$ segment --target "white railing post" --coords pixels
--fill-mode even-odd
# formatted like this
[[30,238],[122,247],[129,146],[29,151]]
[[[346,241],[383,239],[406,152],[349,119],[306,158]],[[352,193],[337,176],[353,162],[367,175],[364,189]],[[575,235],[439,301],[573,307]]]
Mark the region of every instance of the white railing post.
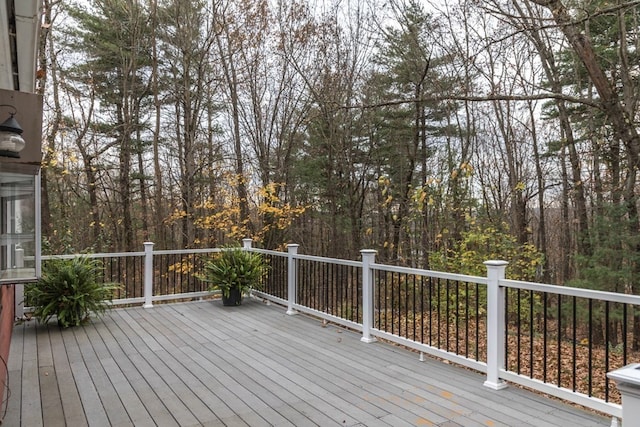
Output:
[[367,343],[371,343],[376,341],[376,338],[371,336],[370,332],[373,325],[374,303],[374,277],[373,272],[370,266],[375,262],[376,251],[369,249],[360,250],[362,258],[362,286],[363,328],[361,341]]
[[508,262],[496,260],[483,262],[487,269],[487,375],[484,386],[497,390],[505,388],[508,385],[500,379],[500,369],[504,369],[504,356],[505,342],[504,338],[505,328],[504,318],[505,314],[505,310],[504,289],[500,287],[499,280],[505,279],[505,272]]
[[243,244],[243,248],[244,250],[248,250],[252,248],[252,239],[250,238],[245,238],[242,240]]
[[152,308],[153,306],[152,300],[153,294],[153,250],[154,242],[144,242],[144,250],[145,254],[144,267],[144,308]]
[[[615,381],[617,387],[621,395],[622,413],[622,426],[632,425],[636,425],[640,419],[640,363],[632,363],[621,368],[607,373],[607,377]],[[618,421],[617,417],[612,417],[611,427],[618,425]]]
[[297,263],[295,257],[297,254],[299,246],[298,244],[287,244],[288,255],[287,278],[287,297],[288,305],[286,314],[291,315],[295,315],[299,313],[294,309],[294,305],[297,301]]

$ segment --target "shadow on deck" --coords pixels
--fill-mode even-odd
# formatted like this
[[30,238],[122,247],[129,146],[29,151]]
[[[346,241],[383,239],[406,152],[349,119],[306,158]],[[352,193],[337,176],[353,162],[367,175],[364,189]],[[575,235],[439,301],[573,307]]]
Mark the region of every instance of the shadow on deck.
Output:
[[15,327],[8,364],[10,393],[4,425],[13,426],[67,425],[134,426],[415,426],[609,426],[609,419],[515,387],[494,391],[482,386],[485,376],[431,359],[420,362],[417,354],[386,343],[365,344],[360,341],[360,335],[304,315],[286,316],[284,308],[246,298],[241,307],[223,307],[220,300],[158,305],[151,309],[133,308],[109,310],[103,318],[81,328],[61,330],[54,324],[40,325],[31,320]]

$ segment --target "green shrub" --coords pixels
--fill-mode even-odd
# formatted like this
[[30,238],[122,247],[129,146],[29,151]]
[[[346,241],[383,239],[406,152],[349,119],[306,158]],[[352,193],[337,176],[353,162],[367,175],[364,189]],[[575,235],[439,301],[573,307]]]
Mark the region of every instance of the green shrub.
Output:
[[241,294],[247,293],[250,289],[261,289],[262,284],[261,279],[267,270],[267,266],[261,254],[244,250],[240,248],[225,249],[215,255],[213,259],[207,262],[204,267],[204,275],[203,280],[210,284],[209,290],[220,290],[224,298],[229,298],[232,289],[239,289]]
[[91,313],[103,314],[117,286],[113,284],[103,284],[99,282],[102,275],[102,265],[99,260],[82,257],[78,257],[71,259],[56,259],[48,261],[44,264],[43,274],[39,282],[25,288],[25,298],[34,309],[34,316],[41,322],[47,322],[55,315],[59,325],[63,327],[77,326],[82,324],[88,320]]
[[487,271],[483,261],[494,260],[505,260],[509,262],[507,269],[507,278],[514,280],[532,281],[537,279],[543,264],[544,256],[531,244],[520,244],[515,237],[509,232],[507,224],[503,223],[497,226],[489,224],[481,224],[472,222],[468,231],[462,233],[462,240],[457,243],[454,248],[430,254],[430,269],[480,276],[486,276]]

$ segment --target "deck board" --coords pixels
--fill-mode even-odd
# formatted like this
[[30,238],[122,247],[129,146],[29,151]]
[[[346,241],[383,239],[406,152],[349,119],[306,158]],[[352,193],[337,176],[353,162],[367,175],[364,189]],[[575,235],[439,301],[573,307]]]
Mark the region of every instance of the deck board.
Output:
[[44,325],[31,321],[15,326],[8,368],[10,394],[4,425],[21,426],[258,426],[417,426],[421,425],[456,426],[609,426],[609,419],[515,387],[494,391],[482,386],[484,379],[480,374],[429,358],[420,361],[417,354],[387,343],[362,344],[359,334],[304,315],[288,316],[283,308],[247,298],[241,307],[223,307],[218,300],[158,305],[151,309],[131,308],[109,310],[104,317],[80,328],[61,330],[54,323]]
[[23,344],[22,376],[21,399],[21,421],[24,425],[35,426],[43,426],[43,420],[38,414],[42,412],[42,403],[40,399],[30,399],[31,396],[39,396],[40,386],[38,360],[38,350],[36,330],[32,328],[30,334],[25,334]]
[[8,381],[8,390],[4,393],[7,400],[7,412],[3,421],[7,425],[17,426],[21,424],[20,415],[21,417],[21,410],[20,406],[22,402],[21,396],[22,390],[22,366],[24,347],[24,333],[13,334],[10,350],[9,357],[7,361]]

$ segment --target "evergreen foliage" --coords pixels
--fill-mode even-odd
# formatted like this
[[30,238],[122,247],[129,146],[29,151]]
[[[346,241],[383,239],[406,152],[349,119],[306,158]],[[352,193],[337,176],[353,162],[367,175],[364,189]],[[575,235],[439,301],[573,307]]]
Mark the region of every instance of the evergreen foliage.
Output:
[[59,325],[65,327],[79,326],[88,321],[92,313],[99,315],[103,314],[107,307],[117,286],[113,284],[104,284],[100,282],[103,267],[99,260],[82,257],[75,257],[71,259],[55,259],[47,261],[44,265],[44,269],[41,279],[35,284],[25,287],[25,299],[34,309],[33,315],[40,321],[46,323],[55,316]]
[[576,278],[570,281],[569,285],[591,289],[615,292],[626,293],[635,285],[640,267],[640,253],[637,249],[640,245],[640,236],[627,233],[631,223],[637,220],[626,217],[623,206],[608,204],[600,209],[600,213],[594,217],[591,236],[593,253],[577,256],[578,269]]
[[431,255],[431,265],[433,269],[443,271],[451,271],[478,276],[486,276],[486,269],[482,262],[489,260],[505,260],[509,261],[507,277],[514,280],[534,281],[540,274],[543,259],[543,255],[537,251],[534,245],[518,243],[516,237],[509,233],[507,225],[502,223],[498,226],[476,223],[469,230],[462,233],[462,239],[455,247],[448,251],[440,251]]
[[228,248],[221,251],[205,264],[203,280],[211,285],[210,290],[220,290],[225,298],[229,298],[233,289],[239,290],[241,295],[243,295],[252,289],[260,290],[262,285],[261,280],[268,270],[268,267],[261,254],[244,250],[241,248]]

